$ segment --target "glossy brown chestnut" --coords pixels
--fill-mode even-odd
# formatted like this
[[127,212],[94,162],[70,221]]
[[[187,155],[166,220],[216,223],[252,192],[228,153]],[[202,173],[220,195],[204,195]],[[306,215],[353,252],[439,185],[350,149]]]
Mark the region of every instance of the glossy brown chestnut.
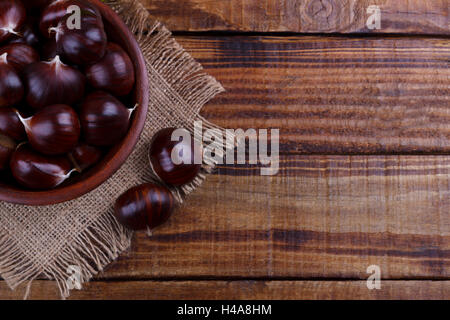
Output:
[[89,82],[94,88],[108,91],[116,96],[123,96],[129,94],[133,88],[135,83],[135,74],[133,65],[127,53],[119,46],[113,43],[108,43],[105,56],[98,62],[86,68],[85,73]]
[[120,196],[115,203],[115,216],[120,223],[126,227],[133,230],[142,230],[147,228],[152,229],[164,223],[170,216],[174,208],[174,198],[170,191],[167,188],[148,183],[130,189]]
[[26,135],[24,127],[17,114],[17,111],[12,108],[4,107],[0,109],[0,133],[9,137],[18,142],[22,142],[26,139]]
[[81,107],[80,118],[83,136],[85,140],[89,145],[98,146],[110,146],[115,144],[121,140],[126,134],[128,130],[130,116],[133,110],[128,109],[117,99],[108,93],[101,91],[96,91],[86,97]]
[[44,156],[34,151],[26,144],[19,146],[12,155],[10,163],[11,171],[16,181],[22,186],[30,189],[43,190],[53,189],[70,177],[71,173],[75,171],[67,157]]
[[4,169],[9,167],[9,162],[11,157],[13,153],[16,148],[16,143],[9,137],[5,135],[1,134],[0,135],[0,170],[4,170]]
[[70,15],[65,17],[56,28],[51,28],[56,34],[57,53],[64,55],[71,63],[79,65],[86,65],[93,64],[100,60],[105,54],[107,42],[107,38],[102,20],[95,17],[95,19],[92,18],[92,13],[83,11],[81,13],[81,18],[80,29],[72,28],[68,27],[67,19],[70,19]]
[[[153,138],[149,152],[149,156],[152,168],[156,175],[163,181],[168,184],[175,186],[180,186],[192,182],[198,174],[201,168],[201,164],[195,164],[194,157],[196,151],[201,156],[201,148],[196,146],[193,139],[188,131],[181,130],[185,137],[189,137],[189,141],[185,141],[181,136],[176,134],[175,128],[167,128],[159,131]],[[175,131],[174,141],[172,141],[172,135]]]
[[71,107],[66,105],[59,104],[45,107],[39,111],[33,116],[26,119],[20,118],[25,127],[26,132],[30,143],[34,150],[46,155],[61,155],[69,152],[77,145],[80,135],[80,125],[77,113]]
[[102,156],[102,150],[96,147],[90,146],[85,143],[81,143],[77,145],[69,155],[70,158],[74,166],[78,172],[82,172],[99,162]]
[[8,54],[6,52],[0,56],[0,107],[13,106],[22,100],[24,93],[24,88],[21,80],[18,73],[13,66],[8,63],[7,58]]
[[39,29],[42,35],[48,38],[54,37],[54,33],[52,33],[50,29],[58,26],[61,21],[67,14],[67,10],[70,6],[75,5],[77,6],[82,10],[80,11],[89,12],[96,16],[98,19],[101,15],[96,7],[92,5],[87,1],[79,0],[57,0],[50,3],[42,12],[41,17],[39,23]]
[[16,69],[19,73],[28,65],[39,61],[39,55],[37,51],[32,47],[26,44],[17,43],[13,43],[7,45],[0,48],[0,56],[7,53],[7,59],[8,63]]
[[61,62],[59,56],[56,56],[51,62],[39,62],[31,64],[25,68],[23,77],[27,91],[26,100],[29,105],[35,109],[40,109],[47,106],[55,104],[63,104],[72,105],[84,97],[85,83],[85,77],[80,71]]
[[26,18],[26,11],[23,5],[20,0],[2,0],[0,3],[0,43],[7,40],[13,36],[19,34],[20,29],[24,23]]

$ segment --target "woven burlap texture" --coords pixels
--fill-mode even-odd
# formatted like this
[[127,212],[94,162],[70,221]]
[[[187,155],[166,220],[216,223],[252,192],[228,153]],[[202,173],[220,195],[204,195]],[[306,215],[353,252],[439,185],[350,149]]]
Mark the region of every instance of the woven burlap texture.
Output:
[[[70,275],[70,266],[77,266],[81,271],[81,282],[88,281],[129,247],[132,233],[118,224],[112,213],[112,208],[117,196],[129,188],[155,178],[150,173],[147,154],[150,141],[156,131],[165,127],[185,127],[191,129],[195,120],[202,120],[204,128],[215,129],[215,127],[200,117],[199,113],[203,105],[223,90],[222,86],[212,77],[203,72],[201,67],[172,37],[170,33],[164,26],[150,18],[146,10],[138,0],[110,0],[105,2],[115,10],[135,35],[146,59],[150,86],[149,110],[144,130],[134,151],[126,162],[116,174],[94,191],[78,199],[58,205],[43,207],[22,206],[6,203],[0,203],[0,273],[10,287],[14,289],[23,283],[27,283],[25,296],[28,295],[32,281],[38,277],[42,277],[55,280],[64,299],[70,295],[70,284],[67,280]],[[202,172],[192,184],[181,189],[171,189],[180,200],[199,185],[214,164],[204,165]]]

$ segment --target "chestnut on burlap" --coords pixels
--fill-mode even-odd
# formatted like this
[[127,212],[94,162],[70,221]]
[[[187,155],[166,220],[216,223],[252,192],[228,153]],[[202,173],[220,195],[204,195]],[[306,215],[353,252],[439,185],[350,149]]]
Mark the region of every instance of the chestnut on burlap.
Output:
[[[112,213],[112,209],[117,196],[131,187],[156,178],[150,172],[147,154],[149,144],[155,132],[163,127],[183,127],[191,129],[195,120],[203,120],[203,128],[221,130],[200,117],[199,113],[203,105],[224,89],[213,77],[206,74],[198,63],[172,38],[171,34],[164,26],[150,18],[147,11],[138,0],[108,0],[104,1],[115,10],[135,35],[145,57],[150,85],[149,111],[143,133],[134,151],[121,169],[106,182],[94,191],[78,199],[58,205],[43,207],[20,206],[7,203],[0,203],[0,273],[9,286],[13,289],[26,282],[25,299],[29,293],[32,281],[37,278],[46,278],[55,280],[63,298],[68,297],[71,289],[69,278],[75,272],[80,271],[75,280],[88,281],[130,246],[132,233],[118,224]],[[204,164],[202,171],[193,183],[180,189],[171,189],[180,200],[199,185],[215,164]]]

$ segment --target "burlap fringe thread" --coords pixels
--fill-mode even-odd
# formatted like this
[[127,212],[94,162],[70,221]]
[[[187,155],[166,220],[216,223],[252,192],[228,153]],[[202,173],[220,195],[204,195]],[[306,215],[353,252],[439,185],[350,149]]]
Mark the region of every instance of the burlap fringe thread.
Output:
[[[192,132],[194,121],[202,120],[204,129],[212,129],[220,138],[222,130],[199,116],[199,112],[205,103],[224,90],[222,86],[212,77],[203,72],[202,66],[191,57],[172,37],[171,33],[160,23],[151,19],[147,11],[138,0],[108,0],[104,2],[113,8],[134,33],[146,59],[149,77],[151,85],[151,102],[149,112],[152,112],[152,105],[158,105],[158,99],[173,99],[174,104],[187,107],[167,110],[169,116],[178,124],[182,121]],[[74,265],[81,267],[81,283],[87,282],[107,265],[114,261],[125,250],[130,246],[132,233],[119,225],[112,213],[112,203],[111,209],[89,225],[65,246],[62,251],[55,252],[55,259],[48,265],[36,265],[28,260],[19,250],[14,240],[7,234],[0,234],[0,272],[9,286],[13,289],[27,281],[25,300],[29,295],[32,281],[39,277],[45,277],[56,281],[63,299],[67,298],[70,294],[70,287],[68,283],[67,266]],[[181,203],[185,196],[199,186],[215,165],[214,161],[207,161],[204,165],[202,171],[192,184],[176,189],[170,189]],[[160,180],[151,172],[148,179],[155,181]],[[234,144],[227,144],[225,149],[234,148]],[[160,93],[152,91],[154,88],[158,88]]]
[[78,266],[81,273],[79,277],[80,284],[87,282],[107,265],[118,258],[121,252],[127,249],[131,243],[132,232],[120,226],[110,211],[93,223],[83,232],[74,238],[71,246],[66,246],[58,255],[54,262],[43,267],[35,265],[26,259],[21,253],[12,239],[6,235],[0,236],[0,259],[2,275],[9,286],[14,289],[24,282],[28,282],[23,299],[27,299],[30,293],[32,283],[36,278],[41,277],[55,280],[59,289],[62,299],[67,298],[70,294],[68,266]]

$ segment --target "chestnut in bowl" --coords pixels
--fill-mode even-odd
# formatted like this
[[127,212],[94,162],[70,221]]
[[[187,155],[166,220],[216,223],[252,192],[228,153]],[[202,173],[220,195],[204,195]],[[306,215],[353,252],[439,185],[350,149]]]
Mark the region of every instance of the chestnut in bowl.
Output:
[[94,146],[110,146],[115,144],[125,136],[129,127],[129,120],[133,110],[132,109],[128,109],[115,97],[103,91],[95,91],[86,97],[81,107],[80,114],[80,119],[84,138],[87,143]]
[[73,150],[79,141],[80,133],[80,123],[77,113],[69,106],[61,104],[48,106],[39,111],[31,117],[26,119],[19,117],[25,127],[29,142],[34,149],[44,155],[61,155],[66,154]]
[[70,6],[75,5],[79,7],[82,11],[89,12],[95,15],[100,15],[100,13],[95,6],[95,3],[90,3],[86,0],[59,0],[55,1],[50,1],[49,5],[45,6],[40,18],[39,25],[39,30],[43,36],[49,38],[53,38],[54,34],[51,29],[58,27],[63,18],[67,15],[67,10]]
[[16,110],[12,108],[2,107],[4,108],[0,108],[0,133],[7,136],[11,138],[17,142],[23,142],[26,138],[26,134],[25,129]]
[[71,17],[66,15],[56,28],[51,28],[56,34],[56,44],[58,53],[64,55],[65,58],[72,63],[78,65],[86,65],[93,64],[100,60],[105,54],[107,43],[107,37],[104,30],[102,19],[89,12],[81,11],[80,24],[80,29],[72,28],[68,27],[67,19]]
[[0,47],[0,56],[6,53],[7,62],[17,70],[15,71],[21,72],[26,66],[39,61],[39,54],[34,48],[29,45],[21,43],[11,43],[5,46]]
[[105,30],[109,40],[119,45],[129,55],[136,78],[136,82],[130,93],[126,98],[128,107],[138,105],[130,120],[128,132],[119,142],[108,150],[98,163],[80,174],[73,174],[70,179],[66,180],[55,188],[50,190],[42,190],[26,189],[22,186],[9,181],[0,181],[0,200],[25,205],[50,205],[75,199],[93,190],[108,179],[121,167],[133,150],[139,138],[145,123],[148,106],[148,94],[149,86],[144,57],[132,33],[119,17],[110,7],[98,0],[88,0],[101,13],[105,27]]
[[96,63],[87,67],[85,71],[89,84],[96,89],[105,90],[117,96],[123,96],[129,94],[133,88],[135,80],[135,74],[132,62],[130,58],[120,46],[114,43],[108,43],[104,57]]
[[10,165],[11,171],[14,177],[19,184],[26,188],[41,190],[55,188],[69,178],[71,174],[75,171],[71,163],[68,158],[63,156],[55,157],[50,157],[44,156],[34,151],[26,144],[21,144],[17,148],[11,156]]
[[80,143],[73,149],[69,155],[69,157],[77,171],[81,173],[82,172],[99,162],[102,157],[103,153],[101,149],[97,147],[91,146],[85,143]]
[[15,35],[19,34],[20,29],[25,22],[26,16],[26,10],[21,1],[17,0],[2,0],[0,3],[0,43],[9,39]]
[[21,80],[18,72],[8,60],[8,55],[9,54],[5,53],[0,56],[0,107],[8,107],[13,106],[21,101],[24,94],[24,87]]
[[23,75],[27,94],[26,97],[27,104],[38,110],[50,105],[57,104],[63,104],[72,105],[81,100],[84,95],[85,89],[85,76],[78,70],[71,66],[64,64],[57,55],[52,61],[46,62],[39,62],[28,65],[24,70]]

